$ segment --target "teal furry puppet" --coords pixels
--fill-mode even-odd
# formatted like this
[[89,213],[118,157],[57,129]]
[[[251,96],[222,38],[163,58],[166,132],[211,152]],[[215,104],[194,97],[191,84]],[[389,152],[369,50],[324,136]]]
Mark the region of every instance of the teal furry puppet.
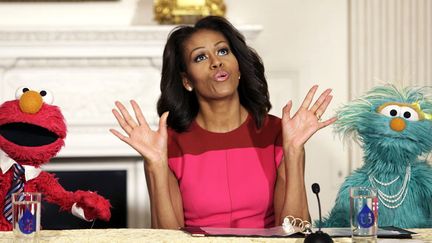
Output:
[[349,188],[355,186],[364,186],[377,188],[379,201],[378,220],[379,226],[393,226],[405,228],[411,228],[432,227],[432,167],[422,157],[426,157],[432,148],[432,100],[430,89],[409,87],[400,90],[391,84],[374,88],[362,97],[344,106],[337,112],[338,120],[335,124],[335,132],[341,135],[346,139],[352,137],[360,143],[364,152],[364,165],[347,177],[340,189],[334,206],[329,215],[323,222],[323,227],[346,227],[350,225],[349,203]]

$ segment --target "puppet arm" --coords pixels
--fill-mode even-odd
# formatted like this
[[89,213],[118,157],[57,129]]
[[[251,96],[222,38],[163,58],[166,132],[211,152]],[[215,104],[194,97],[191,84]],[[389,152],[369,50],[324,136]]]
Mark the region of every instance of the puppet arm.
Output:
[[61,211],[69,211],[76,216],[88,221],[98,218],[108,222],[111,216],[110,210],[111,206],[108,200],[94,192],[80,190],[73,192],[66,191],[58,182],[54,175],[46,172],[42,171],[38,177],[34,179],[38,189],[43,193],[45,201],[59,205]]
[[36,185],[37,190],[43,194],[43,199],[48,202],[60,206],[60,211],[71,211],[72,206],[75,202],[74,201],[73,193],[65,190],[58,182],[54,175],[46,172],[42,171],[39,176],[29,182]]

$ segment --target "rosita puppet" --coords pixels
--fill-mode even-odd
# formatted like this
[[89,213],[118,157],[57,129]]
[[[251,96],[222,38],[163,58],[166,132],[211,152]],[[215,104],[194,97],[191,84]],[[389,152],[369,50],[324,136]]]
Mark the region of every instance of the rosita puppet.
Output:
[[63,146],[67,130],[63,115],[58,107],[52,105],[52,95],[46,91],[36,91],[25,88],[17,89],[16,100],[7,101],[0,105],[0,221],[0,231],[7,231],[12,229],[11,220],[11,193],[23,191],[28,192],[41,192],[43,200],[59,205],[61,210],[70,211],[76,216],[89,221],[97,218],[106,221],[110,220],[110,203],[97,193],[86,191],[68,192],[58,182],[54,175],[41,170],[41,165],[48,163],[52,157],[56,155]]
[[340,189],[334,206],[329,215],[324,221],[324,227],[348,227],[350,223],[350,213],[349,188],[355,186],[364,186],[376,188],[378,193],[378,226],[393,226],[407,228],[432,227],[432,169],[426,159],[432,148],[432,100],[430,88],[417,88],[413,87],[399,88],[392,85],[386,85],[374,88],[363,96],[342,107],[337,114],[338,120],[335,124],[335,131],[344,137],[357,139],[364,151],[363,166],[347,177]]

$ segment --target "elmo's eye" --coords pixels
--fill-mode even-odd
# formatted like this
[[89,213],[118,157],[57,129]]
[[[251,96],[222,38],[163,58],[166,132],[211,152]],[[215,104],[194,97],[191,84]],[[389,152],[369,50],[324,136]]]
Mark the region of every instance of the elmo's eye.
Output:
[[22,86],[24,87],[20,87],[16,90],[15,97],[16,99],[20,99],[22,95],[26,92],[30,90],[28,87],[26,87]]
[[409,107],[401,107],[401,111],[400,116],[405,119],[411,121],[417,121],[419,120],[419,116],[417,112],[413,109]]
[[389,117],[395,117],[400,116],[401,112],[401,107],[397,105],[389,105],[385,107],[379,112],[382,114]]
[[52,94],[53,93],[47,90],[42,90],[38,93],[42,96],[43,101],[48,104],[53,104],[54,98]]

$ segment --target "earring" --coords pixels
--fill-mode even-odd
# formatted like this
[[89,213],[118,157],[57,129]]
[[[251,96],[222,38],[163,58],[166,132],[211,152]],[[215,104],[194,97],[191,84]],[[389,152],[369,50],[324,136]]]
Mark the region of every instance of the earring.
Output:
[[187,89],[190,93],[193,89],[191,86],[188,86]]

